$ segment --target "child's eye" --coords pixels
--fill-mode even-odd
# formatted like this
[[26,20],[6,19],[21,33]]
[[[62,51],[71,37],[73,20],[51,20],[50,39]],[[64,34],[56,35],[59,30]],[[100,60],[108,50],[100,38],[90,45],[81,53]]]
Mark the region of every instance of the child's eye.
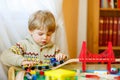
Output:
[[42,33],[37,34],[40,36],[41,36],[44,34]]
[[51,36],[53,34],[51,33],[47,33],[47,36]]
[[53,33],[49,32],[48,31],[47,36],[51,36],[52,34]]

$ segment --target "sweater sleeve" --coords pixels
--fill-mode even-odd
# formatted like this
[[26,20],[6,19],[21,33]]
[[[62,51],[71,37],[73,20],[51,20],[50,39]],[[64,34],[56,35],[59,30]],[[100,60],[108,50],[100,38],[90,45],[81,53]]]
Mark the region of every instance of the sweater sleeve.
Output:
[[11,66],[21,66],[22,61],[26,59],[23,57],[23,55],[25,51],[25,44],[21,42],[17,43],[15,43],[17,44],[11,47],[7,50],[4,51],[0,56],[1,61],[4,65]]

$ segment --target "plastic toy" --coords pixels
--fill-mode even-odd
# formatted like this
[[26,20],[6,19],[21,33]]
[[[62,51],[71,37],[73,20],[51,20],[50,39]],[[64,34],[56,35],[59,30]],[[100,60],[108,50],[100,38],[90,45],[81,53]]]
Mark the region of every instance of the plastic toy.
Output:
[[86,63],[89,62],[107,62],[107,69],[109,74],[111,70],[111,63],[116,61],[115,60],[114,54],[112,48],[112,44],[110,41],[108,44],[108,49],[107,49],[103,52],[99,54],[95,53],[97,54],[93,54],[88,51],[86,47],[86,43],[84,41],[82,47],[79,57],[79,61],[82,62],[82,69],[84,73],[86,70]]
[[[42,70],[48,70],[51,68],[49,67],[54,67],[58,65],[63,63],[65,61],[60,60],[62,61],[57,61],[56,58],[50,58],[49,61],[51,63],[47,64],[38,64],[31,67],[29,67],[26,65],[23,66],[23,68],[26,72],[25,77],[27,78],[25,79],[32,80],[30,79],[35,80],[37,80],[36,74],[39,70],[39,76],[43,77],[44,79],[44,71]],[[47,62],[48,62],[48,61],[47,60]]]
[[90,78],[94,80],[99,80],[101,78],[99,76],[95,75],[88,74],[84,76],[87,78]]
[[34,69],[43,70],[41,69],[45,70],[50,69],[52,67],[54,67],[63,63],[65,62],[63,60],[59,61],[56,60],[56,58],[52,58],[48,59],[51,60],[49,62],[51,63],[41,64],[37,64],[31,67],[29,67],[26,65],[25,65],[21,67],[25,70],[29,69],[28,68],[33,70]]
[[[75,78],[76,72],[71,70],[63,69],[55,69],[57,70],[53,70],[45,71],[46,80],[75,80]],[[59,74],[59,75],[58,76],[58,74]]]
[[64,61],[62,60],[58,62],[56,59],[57,58],[50,58],[50,66],[53,66],[54,67],[60,64],[64,63]]
[[25,77],[29,80],[32,80],[32,75],[30,73],[26,73]]
[[111,68],[111,69],[110,73],[113,74],[117,74],[118,73],[118,69],[116,68]]

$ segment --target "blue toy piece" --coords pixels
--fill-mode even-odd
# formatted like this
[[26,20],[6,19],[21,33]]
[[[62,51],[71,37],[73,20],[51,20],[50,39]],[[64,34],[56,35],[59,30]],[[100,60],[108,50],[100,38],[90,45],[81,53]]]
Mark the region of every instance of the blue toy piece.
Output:
[[32,75],[32,80],[37,80],[37,76],[36,75]]
[[50,66],[53,66],[54,67],[60,64],[64,63],[64,61],[63,60],[59,61],[56,60],[56,58],[50,58]]
[[50,58],[50,63],[55,63],[57,61],[56,58]]
[[25,75],[27,79],[28,80],[32,80],[32,75],[30,73],[26,73],[26,75]]

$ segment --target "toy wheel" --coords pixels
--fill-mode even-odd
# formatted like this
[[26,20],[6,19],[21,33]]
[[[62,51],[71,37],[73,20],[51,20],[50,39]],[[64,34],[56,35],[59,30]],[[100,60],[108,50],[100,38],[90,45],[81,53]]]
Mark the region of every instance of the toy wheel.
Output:
[[64,61],[60,61],[60,64],[64,63]]
[[42,67],[40,66],[38,66],[38,70],[42,70]]
[[57,64],[55,63],[53,63],[53,67],[57,66]]
[[28,67],[26,67],[23,69],[27,71]]
[[31,67],[31,70],[35,70],[35,67]]
[[45,66],[45,69],[49,69],[49,66]]

